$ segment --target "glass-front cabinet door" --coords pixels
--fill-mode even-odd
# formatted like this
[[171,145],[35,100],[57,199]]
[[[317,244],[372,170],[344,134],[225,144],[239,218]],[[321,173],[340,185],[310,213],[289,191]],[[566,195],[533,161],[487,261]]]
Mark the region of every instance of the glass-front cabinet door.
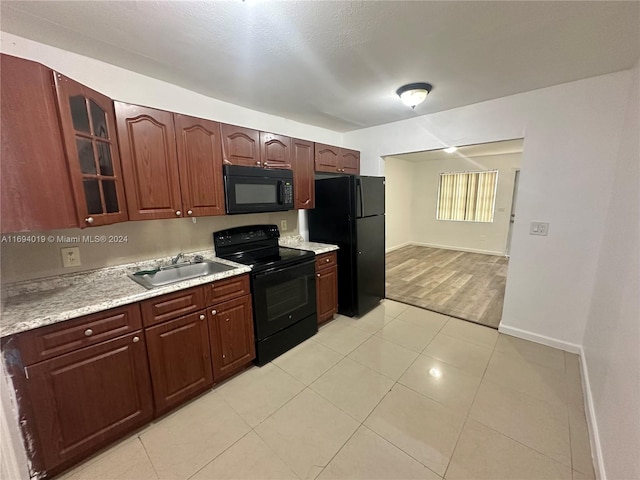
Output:
[[109,98],[56,72],[55,82],[61,122],[70,175],[72,182],[80,226],[84,227],[111,224],[128,220],[122,179],[121,166],[117,142],[113,103]]

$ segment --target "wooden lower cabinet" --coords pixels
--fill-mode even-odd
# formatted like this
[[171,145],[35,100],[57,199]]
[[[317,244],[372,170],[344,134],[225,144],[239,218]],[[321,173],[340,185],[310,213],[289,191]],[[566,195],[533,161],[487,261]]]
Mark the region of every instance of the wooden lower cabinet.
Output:
[[210,388],[213,384],[213,380],[210,353],[209,335],[205,310],[178,318],[146,329],[145,334],[152,382],[156,416],[161,414],[177,406],[190,398]]
[[31,426],[37,437],[38,450],[44,469],[50,472],[63,465],[69,465],[103,446],[150,421],[153,415],[153,406],[144,335],[139,331],[85,348],[27,367],[25,371],[27,377],[24,382],[33,415]]
[[318,324],[321,324],[333,318],[334,314],[338,312],[337,271],[337,256],[335,252],[330,252],[316,257],[316,285],[317,307],[317,314]]
[[247,366],[255,357],[255,345],[251,299],[250,294],[237,299],[214,305],[208,309],[210,338],[214,380],[216,383]]

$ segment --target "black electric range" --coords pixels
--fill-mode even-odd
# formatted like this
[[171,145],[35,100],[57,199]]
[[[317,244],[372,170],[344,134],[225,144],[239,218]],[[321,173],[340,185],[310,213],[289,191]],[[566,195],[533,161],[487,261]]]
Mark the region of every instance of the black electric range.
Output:
[[276,225],[255,225],[240,227],[214,232],[213,237],[217,256],[232,261],[250,266],[256,345],[256,364],[263,365],[313,335],[317,332],[315,257],[314,252],[278,246],[279,231]]

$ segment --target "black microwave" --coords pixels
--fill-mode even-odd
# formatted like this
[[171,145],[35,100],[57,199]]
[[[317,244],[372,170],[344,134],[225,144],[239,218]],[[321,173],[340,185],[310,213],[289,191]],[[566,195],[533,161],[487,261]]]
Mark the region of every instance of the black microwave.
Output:
[[284,211],[293,209],[293,171],[286,169],[267,169],[254,167],[231,165],[223,166],[226,213],[233,214]]

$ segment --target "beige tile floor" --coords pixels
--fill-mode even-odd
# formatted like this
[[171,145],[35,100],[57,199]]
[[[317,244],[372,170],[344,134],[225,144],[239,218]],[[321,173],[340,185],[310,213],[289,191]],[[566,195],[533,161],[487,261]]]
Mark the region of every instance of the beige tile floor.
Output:
[[359,320],[339,316],[309,340],[262,368],[254,367],[62,475],[65,480],[212,479],[550,479],[594,479],[577,355],[500,334],[494,330],[388,300]]

